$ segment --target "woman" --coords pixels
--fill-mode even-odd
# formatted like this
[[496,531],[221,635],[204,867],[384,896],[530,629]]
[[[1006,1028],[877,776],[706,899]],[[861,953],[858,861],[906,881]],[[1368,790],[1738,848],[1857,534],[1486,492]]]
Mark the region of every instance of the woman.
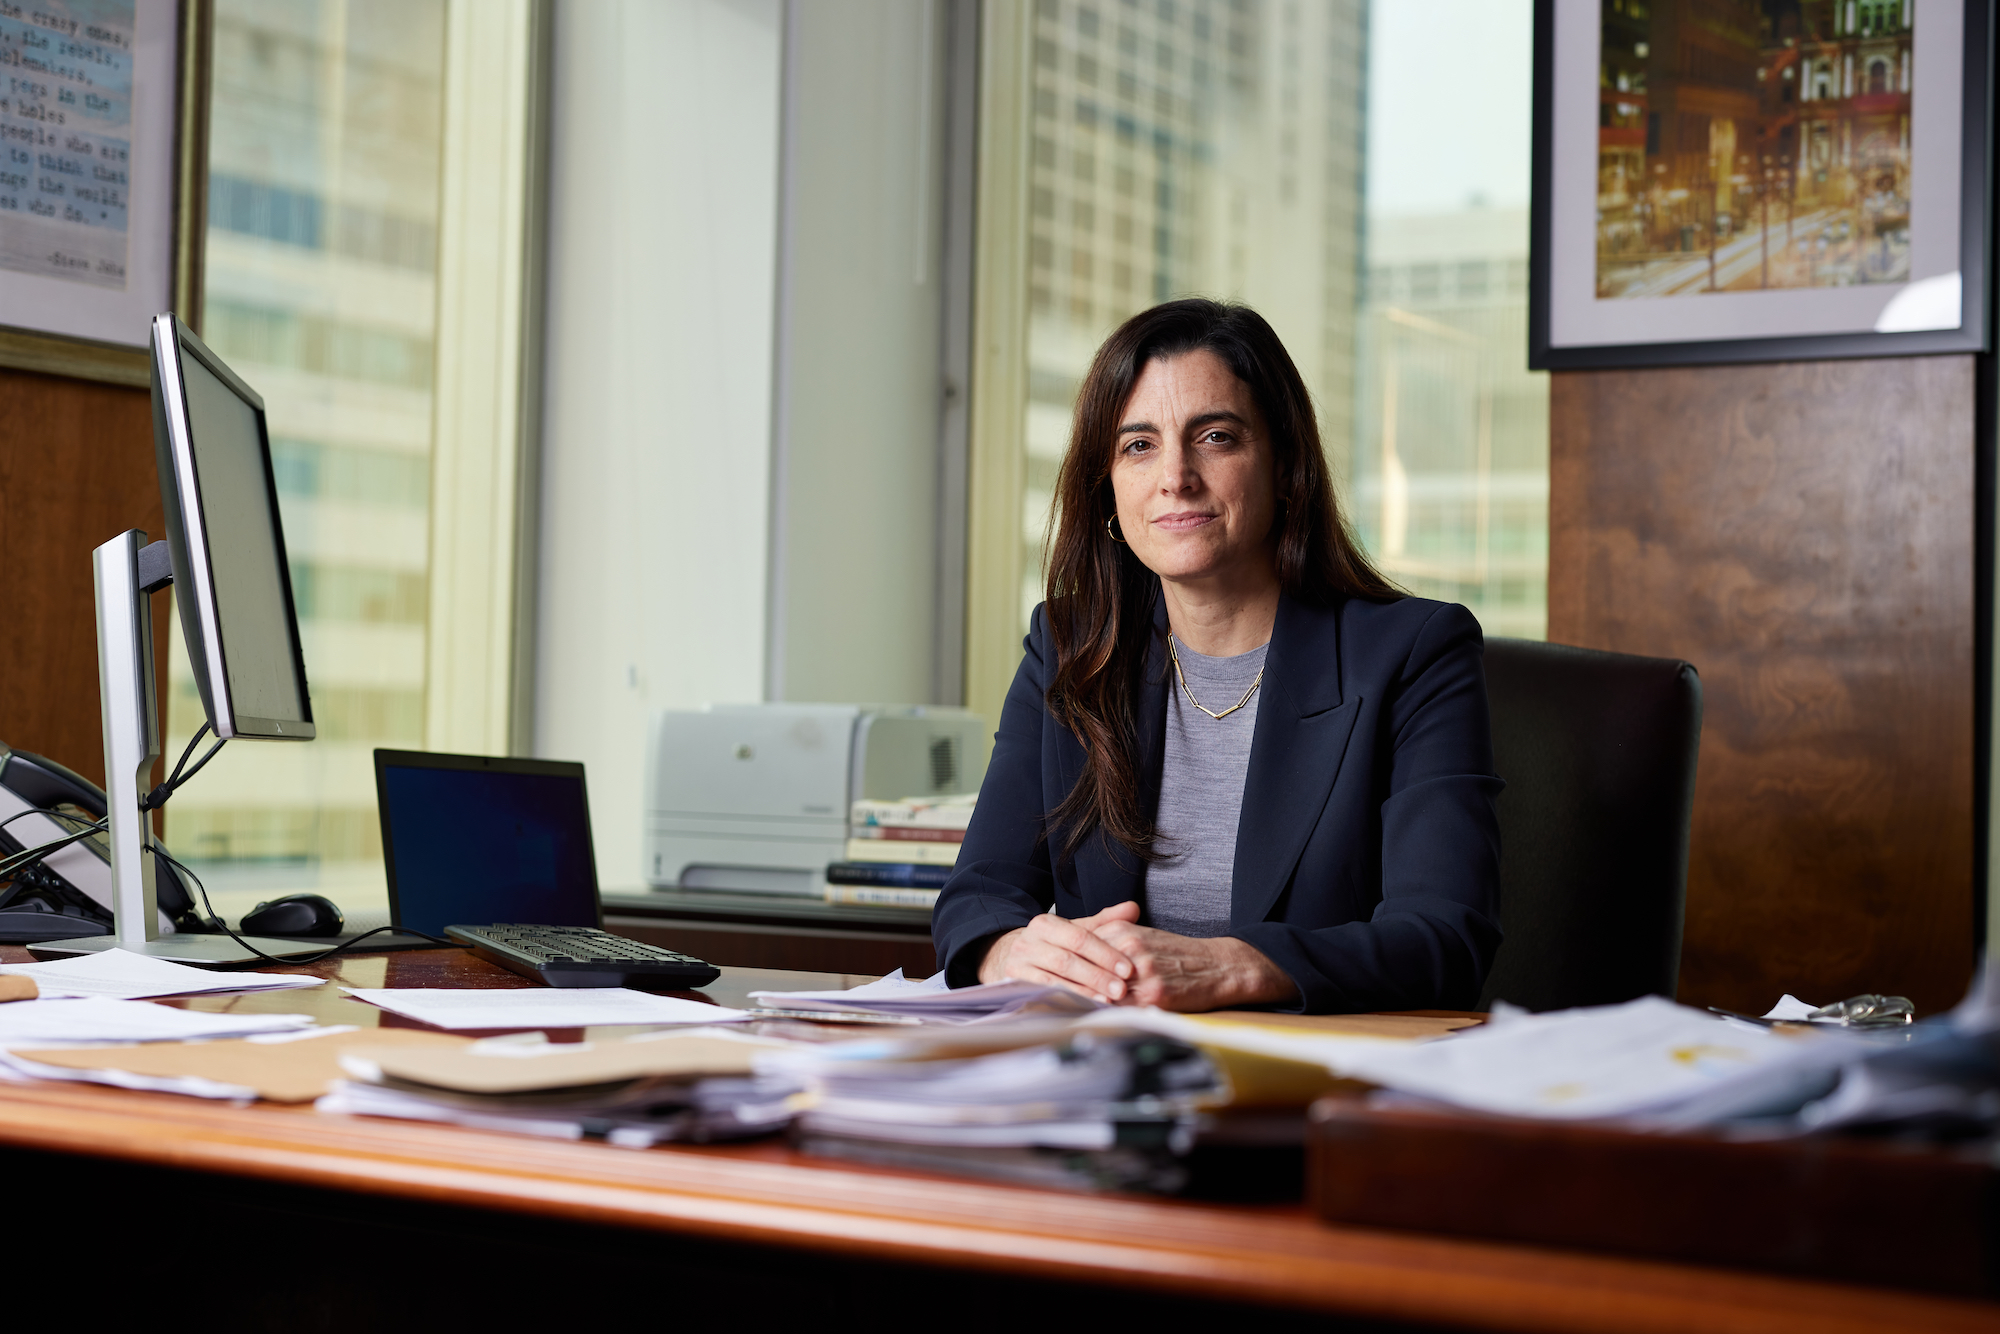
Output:
[[1185,1011],[1265,1005],[1313,1013],[1474,1005],[1498,944],[1498,833],[1480,629],[1465,608],[1401,595],[1366,562],[1336,508],[1308,391],[1274,331],[1247,307],[1184,299],[1135,315],[1102,346],[1079,393],[1071,445],[1061,468],[1046,601],[1035,612],[970,829],[934,916],[934,940],[953,986],[1009,977],[1061,985],[1102,1000]]

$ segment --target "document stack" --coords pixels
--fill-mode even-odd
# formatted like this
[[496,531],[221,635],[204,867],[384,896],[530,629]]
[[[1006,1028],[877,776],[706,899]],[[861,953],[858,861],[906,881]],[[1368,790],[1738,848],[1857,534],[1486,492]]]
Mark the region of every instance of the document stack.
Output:
[[805,1109],[794,1124],[795,1141],[807,1152],[880,1165],[937,1170],[1028,1184],[1093,1189],[1177,1190],[1186,1180],[1185,1157],[1194,1144],[1200,1108],[1228,1095],[1217,1069],[1200,1050],[1180,1041],[1151,1033],[1079,1031],[1050,1024],[983,1035],[924,1036],[891,1043],[866,1040],[759,1054],[755,1067],[767,1080],[799,1082],[809,1088]]
[[900,968],[888,976],[854,988],[816,991],[751,991],[750,996],[761,1008],[753,1013],[761,1017],[784,1016],[842,1022],[860,1017],[914,1024],[952,1025],[991,1024],[1021,1019],[1045,1019],[1083,1015],[1099,1009],[1098,1004],[1060,987],[1011,980],[956,989],[949,988],[944,972],[922,980],[907,979]]
[[973,809],[976,793],[932,798],[911,798],[899,801],[859,800],[852,803],[845,860],[827,866],[827,901],[838,904],[932,908],[956,861]]
[[759,1075],[752,1059],[766,1048],[785,1045],[719,1029],[649,1034],[611,1043],[549,1044],[538,1033],[485,1040],[458,1047],[356,1049],[343,1053],[339,1062],[347,1077],[316,1103],[319,1111],[432,1121],[564,1139],[600,1138],[623,1147],[643,1148],[669,1141],[703,1142],[754,1136],[782,1128],[794,1114],[799,1086],[784,1075]]

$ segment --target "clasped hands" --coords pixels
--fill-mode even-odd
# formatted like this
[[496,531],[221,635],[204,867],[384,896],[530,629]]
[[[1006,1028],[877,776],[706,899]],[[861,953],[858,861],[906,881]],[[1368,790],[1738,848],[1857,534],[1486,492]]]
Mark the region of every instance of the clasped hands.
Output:
[[1050,912],[1037,916],[1028,925],[994,937],[977,972],[981,983],[1011,978],[1061,986],[1104,1003],[1148,1006],[1191,1012],[1295,1000],[1299,994],[1292,980],[1258,949],[1233,937],[1192,938],[1138,924],[1140,905],[1129,900],[1088,917],[1067,920]]

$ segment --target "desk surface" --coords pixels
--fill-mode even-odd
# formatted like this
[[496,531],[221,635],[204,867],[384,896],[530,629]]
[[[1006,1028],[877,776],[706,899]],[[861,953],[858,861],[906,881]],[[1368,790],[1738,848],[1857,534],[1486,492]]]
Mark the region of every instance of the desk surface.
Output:
[[930,909],[863,905],[833,905],[822,900],[798,896],[664,889],[647,891],[607,892],[601,898],[606,916],[658,917],[740,923],[772,923],[829,929],[858,929],[929,937],[932,915]]
[[[93,1085],[0,1085],[0,1144],[214,1172],[362,1195],[418,1200],[746,1243],[1482,1329],[1799,1331],[1988,1330],[2000,1327],[2000,1305],[1679,1265],[1322,1224],[1300,1206],[1240,1206],[1135,1197],[1074,1195],[829,1162],[798,1155],[780,1142],[630,1150],[396,1121],[331,1116],[263,1104],[245,1108]],[[363,956],[294,969],[330,978],[326,989],[186,998],[167,1003],[194,1009],[310,1013],[324,1022],[421,1027],[343,996],[339,986],[522,987],[527,982],[457,950]],[[754,987],[832,986],[861,979],[731,968],[705,994],[730,1005]],[[0,962],[25,961],[25,950],[0,946]]]

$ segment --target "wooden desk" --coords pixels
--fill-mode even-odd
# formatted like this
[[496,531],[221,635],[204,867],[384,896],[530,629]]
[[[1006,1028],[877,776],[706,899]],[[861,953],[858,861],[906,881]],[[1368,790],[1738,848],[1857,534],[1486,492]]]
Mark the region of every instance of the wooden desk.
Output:
[[911,977],[929,976],[936,971],[936,955],[931,940],[931,913],[924,909],[840,905],[786,896],[679,890],[658,890],[632,893],[606,893],[603,898],[606,930],[689,953],[715,964],[810,971],[865,972],[879,976],[901,968]]
[[[132,1311],[172,1309],[196,1295],[279,1329],[418,1327],[467,1317],[562,1318],[561,1293],[573,1320],[623,1313],[774,1328],[936,1323],[952,1330],[1242,1318],[1248,1305],[1260,1329],[1344,1327],[1594,1331],[2000,1330],[2000,1306],[1695,1267],[1324,1225],[1296,1205],[1252,1206],[1048,1192],[809,1160],[777,1142],[637,1151],[260,1105],[245,1108],[85,1085],[0,1085],[0,1169],[17,1221],[33,1220],[37,1237],[96,1237],[87,1249],[15,1247],[14,1291],[129,1297]],[[416,1026],[340,995],[336,986],[427,985],[510,987],[526,983],[459,950],[361,957],[305,970],[333,979],[325,990],[179,999],[189,1009],[312,1013],[326,1022]],[[755,986],[824,986],[857,979],[730,970],[708,993],[728,1003]]]

